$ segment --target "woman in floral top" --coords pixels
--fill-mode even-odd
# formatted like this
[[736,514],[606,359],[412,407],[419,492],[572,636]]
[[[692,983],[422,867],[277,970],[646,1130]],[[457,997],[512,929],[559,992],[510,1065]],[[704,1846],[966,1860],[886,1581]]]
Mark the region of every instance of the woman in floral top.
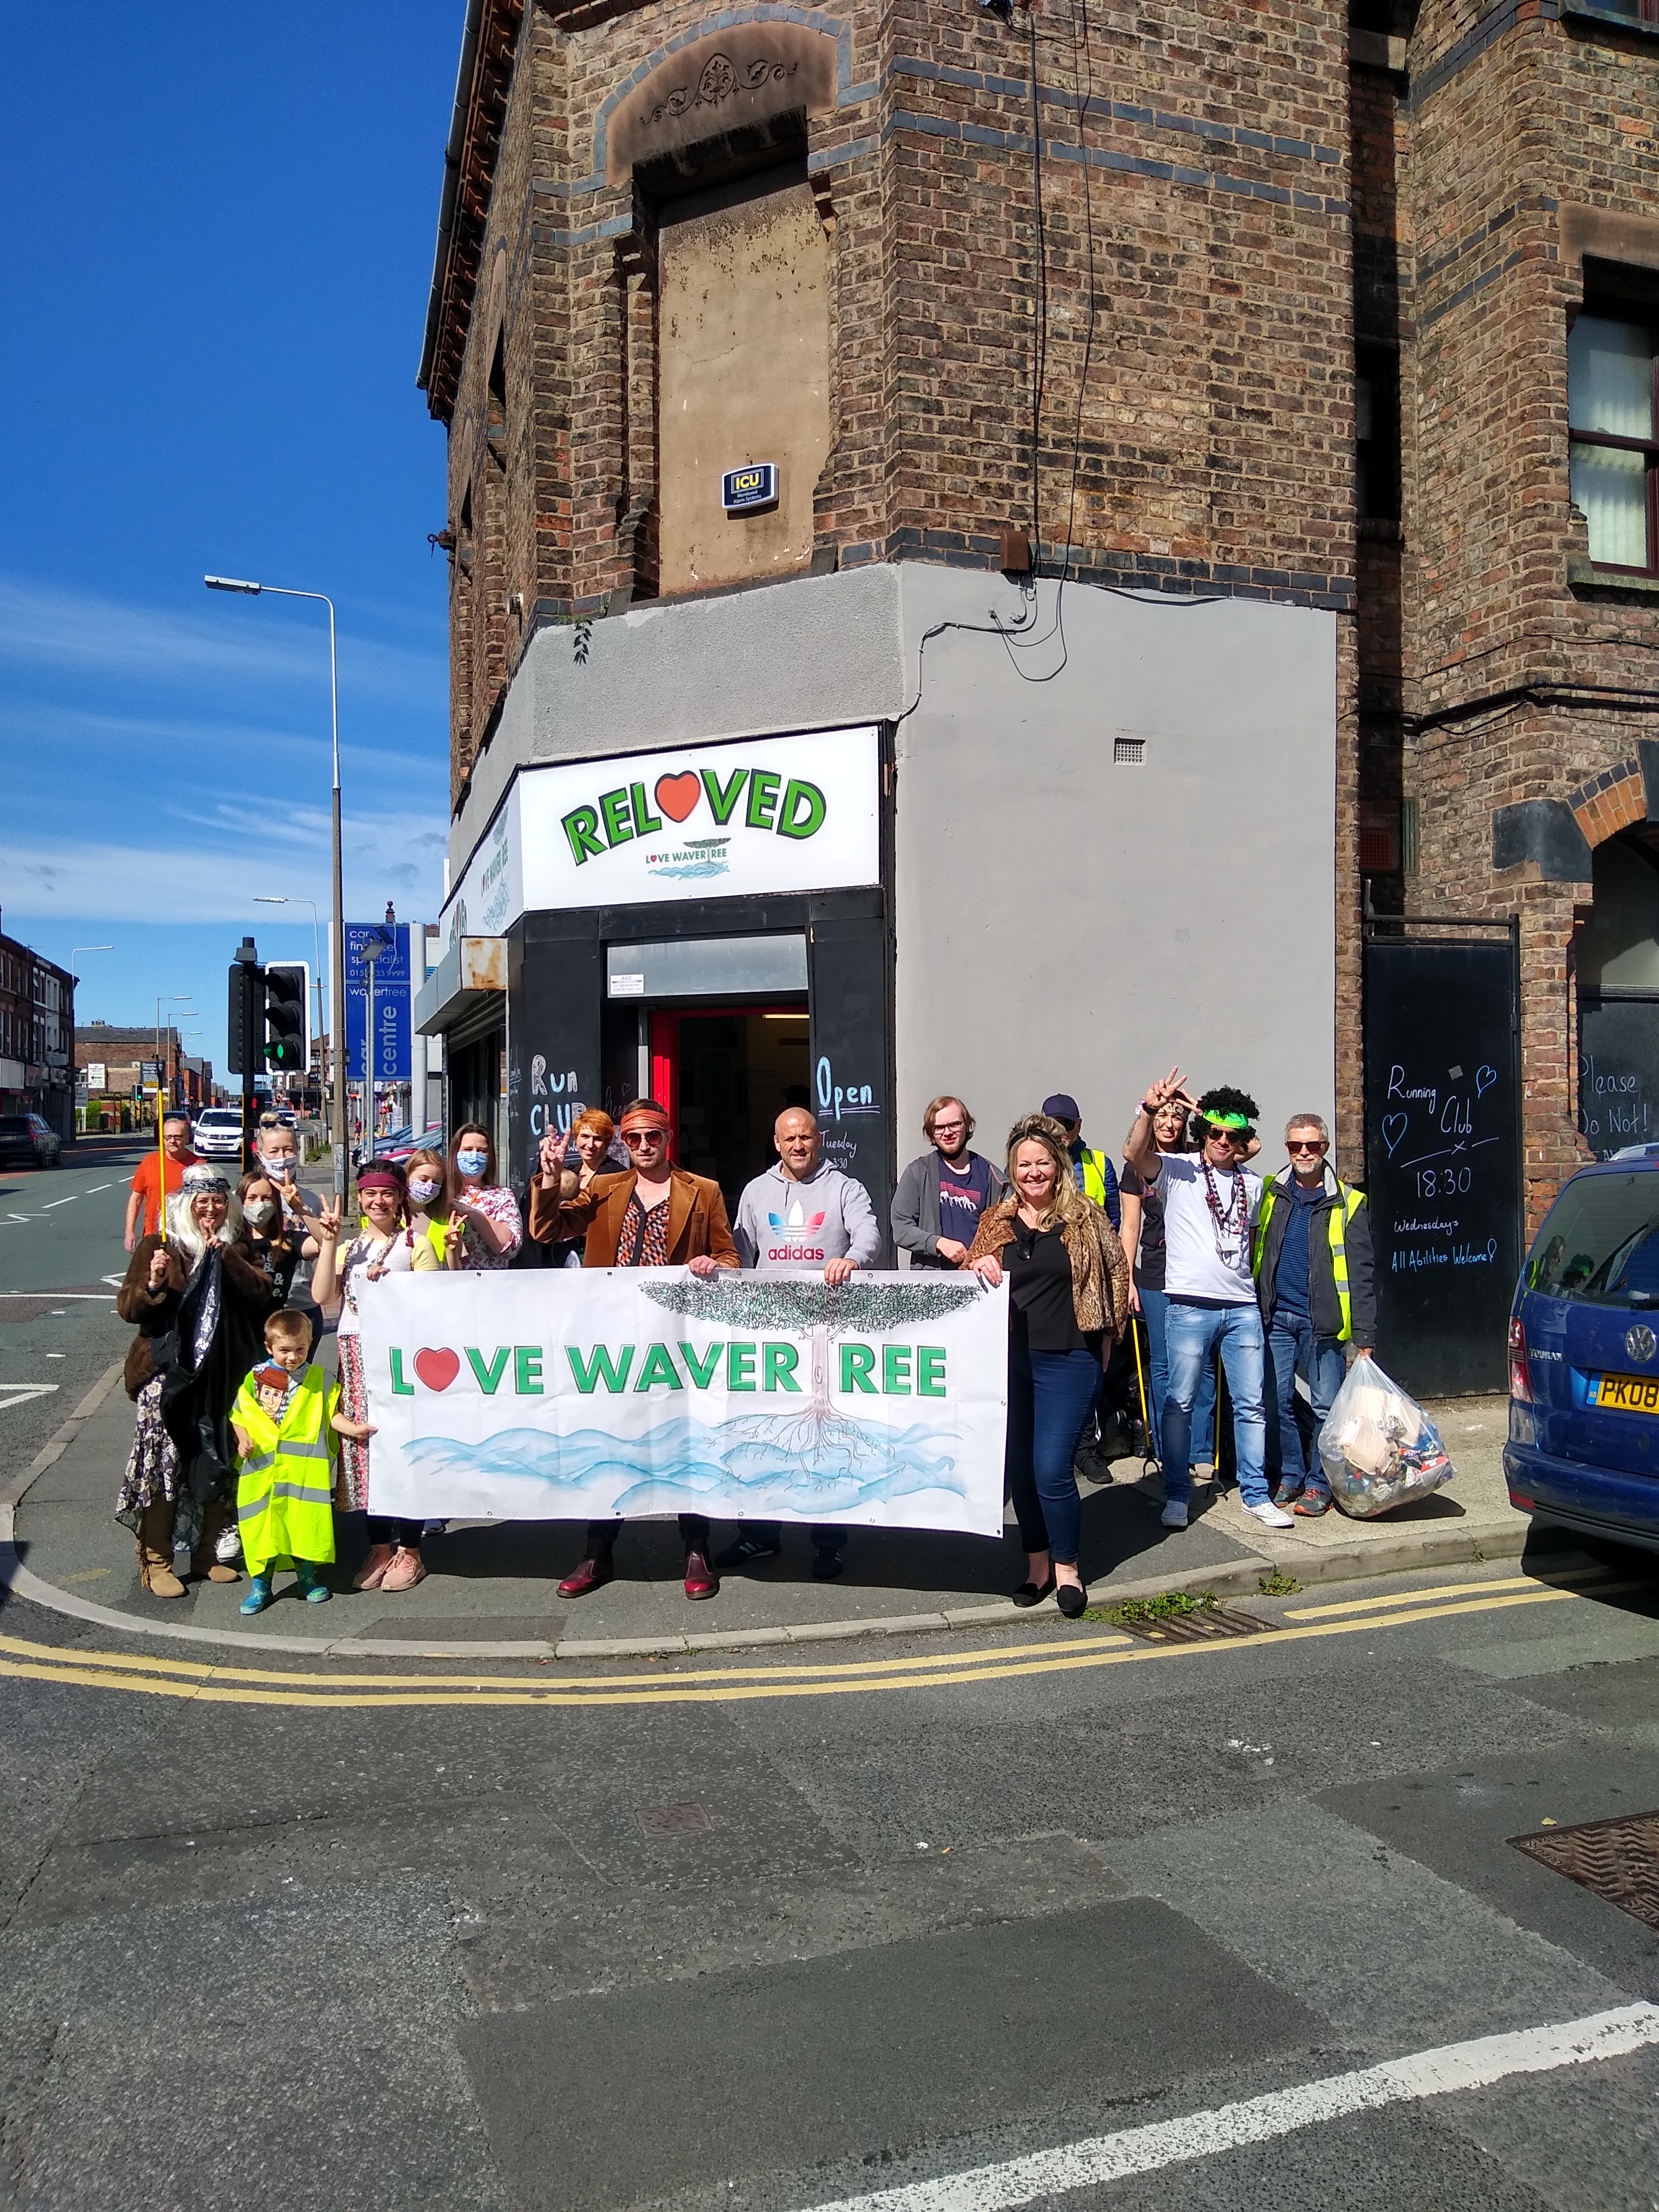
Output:
[[453,1196],[446,1239],[445,1264],[451,1269],[479,1272],[506,1268],[520,1249],[524,1234],[520,1205],[510,1189],[495,1182],[495,1146],[488,1130],[473,1123],[456,1131],[450,1150]]

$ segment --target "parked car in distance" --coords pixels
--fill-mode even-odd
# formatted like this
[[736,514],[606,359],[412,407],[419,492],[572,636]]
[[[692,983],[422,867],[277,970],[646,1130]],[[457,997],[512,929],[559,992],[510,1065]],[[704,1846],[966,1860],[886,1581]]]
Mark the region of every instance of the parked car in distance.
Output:
[[[374,1158],[404,1164],[417,1151],[432,1151],[446,1158],[446,1131],[443,1124],[431,1124],[417,1132],[406,1126],[377,1139],[374,1150]],[[369,1157],[367,1146],[361,1146],[353,1156],[358,1169]]]
[[1659,1550],[1659,1147],[1581,1168],[1564,1186],[1539,1231],[1522,1271],[1509,1325],[1510,1414],[1504,1465],[1510,1502],[1540,1521],[1622,1544]]
[[243,1125],[240,1108],[204,1108],[194,1126],[192,1138],[193,1149],[203,1159],[222,1158],[241,1159],[243,1143]]
[[40,1115],[30,1112],[16,1114],[0,1115],[0,1167],[55,1168],[61,1165],[61,1139]]

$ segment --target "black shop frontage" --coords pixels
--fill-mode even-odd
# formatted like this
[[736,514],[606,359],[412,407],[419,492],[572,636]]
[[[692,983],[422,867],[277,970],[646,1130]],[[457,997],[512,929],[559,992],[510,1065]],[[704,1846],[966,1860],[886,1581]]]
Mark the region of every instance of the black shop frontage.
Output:
[[719,1182],[733,1214],[742,1185],[773,1160],[772,1124],[787,1105],[809,1105],[819,1117],[827,1158],[866,1185],[884,1224],[895,1176],[890,839],[883,795],[885,732],[873,727],[746,740],[520,770],[446,908],[441,930],[448,949],[416,1009],[418,1026],[446,1036],[449,1122],[474,1115],[495,1128],[513,1185],[522,1189],[544,1134],[563,1133],[586,1105],[615,1114],[634,1096],[654,1096],[672,1116],[678,1164]]

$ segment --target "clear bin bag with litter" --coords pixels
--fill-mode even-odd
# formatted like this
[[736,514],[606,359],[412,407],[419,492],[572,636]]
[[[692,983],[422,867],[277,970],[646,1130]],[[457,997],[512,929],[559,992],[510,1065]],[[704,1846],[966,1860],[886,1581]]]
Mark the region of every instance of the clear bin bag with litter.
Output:
[[1337,1505],[1354,1517],[1373,1518],[1411,1500],[1428,1495],[1451,1480],[1455,1472],[1437,1429],[1413,1400],[1389,1379],[1375,1360],[1364,1356],[1353,1362],[1318,1437],[1321,1461]]

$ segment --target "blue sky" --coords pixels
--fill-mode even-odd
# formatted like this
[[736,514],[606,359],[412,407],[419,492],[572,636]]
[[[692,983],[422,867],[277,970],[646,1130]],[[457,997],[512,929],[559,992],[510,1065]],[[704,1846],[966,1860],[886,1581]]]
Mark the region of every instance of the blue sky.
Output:
[[149,1024],[158,998],[189,997],[188,1047],[224,1066],[225,968],[245,932],[269,958],[312,957],[311,910],[252,904],[260,891],[328,901],[329,711],[325,610],[206,592],[210,571],[331,592],[337,606],[347,917],[436,919],[447,821],[446,565],[426,542],[446,522],[444,435],[415,389],[464,0],[404,0],[392,11],[346,0],[287,0],[281,9],[208,9],[160,0],[146,9],[8,9],[0,33],[0,190],[13,216],[0,232],[0,385],[7,398],[0,483],[0,911],[4,927],[78,972],[77,1018]]

